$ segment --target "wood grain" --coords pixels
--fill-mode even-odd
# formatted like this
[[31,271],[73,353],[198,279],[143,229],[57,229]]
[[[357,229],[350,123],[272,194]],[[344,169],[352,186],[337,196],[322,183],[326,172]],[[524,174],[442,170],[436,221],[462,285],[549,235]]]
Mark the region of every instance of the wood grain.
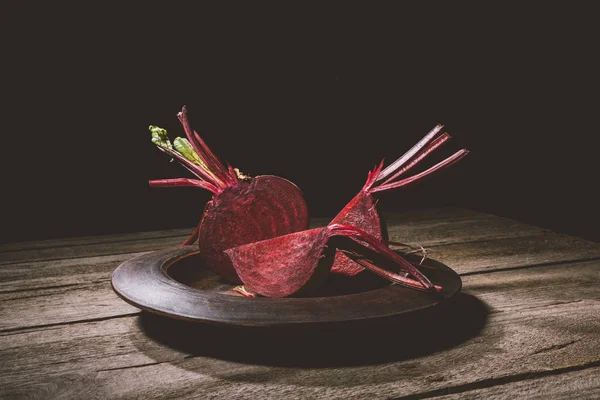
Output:
[[33,241],[19,242],[0,244],[0,253],[5,253],[15,251],[60,247],[79,246],[102,243],[120,243],[128,241],[150,239],[173,237],[187,237],[193,231],[194,227],[164,230],[105,235],[90,236],[80,237],[74,237]]
[[541,266],[574,261],[594,260],[600,258],[600,244],[573,237],[551,233],[545,233],[537,235],[480,241],[476,243],[457,243],[444,246],[432,246],[428,254],[432,258],[450,266],[462,275],[467,275],[502,269],[509,269],[536,266]]
[[[0,314],[11,309],[11,313],[0,319],[0,330],[13,329],[64,322],[69,322],[114,316],[122,312],[130,313],[132,309],[115,295],[110,287],[110,274],[123,260],[130,258],[125,255],[64,260],[57,262],[30,263],[0,267]],[[560,236],[555,234],[534,235],[529,238],[501,239],[478,242],[459,243],[451,246],[432,247],[430,253],[432,258],[437,259],[463,275],[471,273],[509,268],[520,268],[552,262],[568,262],[585,254],[592,259],[600,254],[599,245],[576,238]],[[571,252],[574,244],[580,250],[575,257]],[[74,307],[73,304],[91,304],[90,307]],[[32,278],[37,275],[37,270],[43,278]],[[11,280],[17,278],[22,275],[25,279]],[[48,303],[54,304],[53,308],[48,308]]]
[[28,249],[21,249],[10,251],[0,254],[0,265],[8,265],[16,263],[38,261],[57,261],[66,259],[125,254],[157,250],[165,247],[174,246],[182,243],[185,237],[181,236],[167,237],[161,237],[129,240],[120,242],[108,241],[103,241],[80,245],[59,246]]
[[[184,238],[188,236],[194,228],[191,226],[188,228],[118,234],[44,240],[0,244],[0,253],[5,253],[14,251],[60,247],[80,246],[89,244],[108,243],[120,243],[128,241],[172,237],[180,237]],[[458,208],[450,208],[413,210],[401,213],[388,213],[387,218],[391,223],[395,224],[405,221],[411,225],[432,221],[453,220],[451,221],[484,219],[491,218],[501,218],[471,210]],[[331,218],[319,217],[321,218],[311,218],[311,227],[324,226]],[[523,224],[519,224],[530,229],[540,229]]]
[[[324,342],[312,351],[308,345],[315,337],[310,335],[290,349],[285,336],[204,327],[196,328],[166,321],[131,317],[73,324],[21,332],[6,333],[0,337],[0,357],[6,362],[1,370],[0,393],[5,395],[39,390],[26,384],[28,380],[59,383],[55,390],[68,390],[60,383],[72,380],[78,387],[78,393],[85,393],[93,398],[114,397],[128,393],[147,398],[179,395],[210,394],[218,398],[272,398],[285,394],[295,398],[389,398],[456,389],[486,379],[501,382],[554,370],[559,374],[566,368],[581,368],[600,361],[600,340],[596,334],[600,328],[600,290],[596,286],[599,262],[593,261],[571,266],[582,273],[567,281],[561,278],[562,265],[469,276],[465,283],[466,295],[440,324],[439,318],[424,322],[413,332],[407,332],[404,326],[387,326],[388,330],[371,333],[380,343],[366,341],[352,354],[346,354],[345,347],[370,336],[367,331],[346,332],[347,337],[336,332],[320,331],[319,335]],[[242,342],[215,349],[215,343],[235,339]],[[278,356],[269,356],[269,349],[280,351]],[[15,377],[10,371],[20,371],[21,377]],[[515,287],[514,282],[524,282],[524,287]],[[398,346],[410,342],[411,346]]]
[[[576,370],[572,372],[568,369],[562,370],[557,374],[538,374],[525,376],[524,380],[513,382],[481,382],[476,386],[487,385],[494,385],[488,388],[470,390],[465,392],[463,387],[454,389],[457,393],[436,398],[442,400],[465,399],[505,399],[509,398],[530,399],[568,399],[595,400],[600,398],[600,367],[592,367],[581,370]],[[409,397],[415,399],[420,397]]]
[[465,294],[443,312],[416,321],[407,320],[370,329],[322,330],[316,332],[225,330],[221,328],[184,324],[142,314],[116,297],[109,285],[109,275],[115,267],[128,258],[177,243],[184,237],[173,231],[4,245],[0,251],[0,398],[316,398],[429,398],[447,395],[451,398],[598,398],[598,369],[600,365],[600,287],[600,245],[494,216],[457,209],[443,209],[390,216],[392,239],[431,247],[429,254],[462,274]]
[[[405,241],[410,239],[408,244],[432,245],[439,242],[452,243],[469,240],[532,234],[543,230],[503,218],[497,217],[460,209],[449,209],[447,210],[421,210],[415,213],[391,214],[387,216],[391,230],[390,235]],[[189,233],[185,230],[168,230],[140,234],[112,235],[88,238],[45,241],[41,244],[31,243],[19,243],[0,246],[0,265],[34,261],[53,261],[67,259],[132,253],[157,250],[181,243]],[[311,219],[311,227],[322,226],[329,222],[328,218]]]

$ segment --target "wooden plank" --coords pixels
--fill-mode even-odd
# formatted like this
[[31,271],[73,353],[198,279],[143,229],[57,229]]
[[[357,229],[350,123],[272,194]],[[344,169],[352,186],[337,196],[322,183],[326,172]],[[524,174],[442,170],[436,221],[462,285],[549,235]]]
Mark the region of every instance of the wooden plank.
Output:
[[513,238],[504,238],[473,243],[459,243],[442,246],[432,246],[428,253],[430,257],[449,266],[462,275],[504,269],[516,268],[572,261],[594,260],[600,258],[600,244],[574,237],[552,233],[544,233],[536,235]]
[[[246,361],[215,359],[212,355],[187,358],[189,352],[172,349],[158,343],[159,350],[149,353],[143,350],[158,344],[134,323],[123,337],[131,342],[133,331],[137,336],[135,349],[121,341],[117,346],[120,355],[106,354],[108,343],[96,343],[98,352],[91,351],[89,359],[84,362],[90,345],[85,339],[95,333],[75,334],[78,339],[62,339],[66,329],[88,326],[101,338],[110,335],[109,323],[123,325],[125,321],[138,321],[135,317],[117,318],[138,312],[135,308],[119,309],[125,304],[112,293],[109,284],[109,273],[123,260],[129,258],[131,254],[118,255],[53,261],[8,263],[0,268],[0,322],[8,321],[0,343],[0,350],[8,343],[21,344],[11,348],[15,353],[0,354],[6,365],[14,365],[15,369],[3,371],[0,396],[18,393],[41,393],[41,397],[64,394],[65,389],[68,397],[112,397],[118,393],[139,396],[138,388],[121,387],[119,371],[135,376],[140,373],[150,380],[166,380],[163,387],[157,386],[146,390],[144,395],[150,397],[193,395],[207,391],[216,396],[235,397],[241,394],[254,394],[258,397],[283,394],[321,397],[330,392],[339,397],[352,397],[355,388],[354,384],[347,385],[347,390],[325,382],[331,379],[337,382],[371,374],[371,369],[360,370],[358,366],[325,368],[339,373],[324,376],[313,386],[312,379],[324,369],[290,366],[272,368],[266,367],[248,371]],[[566,270],[576,268],[579,264],[530,268],[539,271],[559,267],[554,274],[554,282],[547,285],[569,286],[552,298],[543,297],[530,302],[531,310],[521,310],[523,299],[538,284],[526,280],[526,290],[517,290],[523,283],[521,273],[527,269],[504,271],[511,279],[485,281],[483,272],[598,257],[598,245],[577,239],[546,233],[536,228],[522,230],[507,219],[504,227],[486,234],[485,226],[496,218],[478,217],[478,221],[463,219],[466,244],[453,244],[442,241],[457,224],[448,222],[446,229],[435,229],[443,245],[435,248],[431,255],[465,274],[465,287],[482,293],[478,296],[489,304],[506,303],[507,309],[491,307],[490,322],[496,321],[500,325],[510,322],[515,312],[523,318],[534,312],[528,321],[540,320],[550,327],[554,313],[564,320],[565,314],[582,317],[574,323],[565,324],[578,333],[579,324],[592,318],[579,311],[580,305],[593,314],[598,312],[593,284],[577,285],[578,280],[563,282]],[[28,367],[20,369],[18,361],[43,332],[48,332],[50,347],[57,345],[61,352],[52,353],[58,358],[49,362],[48,367],[27,373]],[[537,355],[576,348],[580,340],[559,342],[535,350]],[[368,381],[366,393],[385,393],[386,389],[392,397],[414,392],[386,386],[380,392]],[[399,367],[394,361],[376,363],[375,374],[385,381],[381,367],[405,369],[405,359]],[[300,371],[309,383],[280,381],[290,371],[294,373]],[[590,305],[587,299],[572,300],[567,294],[574,289],[570,285],[576,285],[575,294],[591,295],[594,301]],[[32,365],[47,355],[43,346],[31,352]],[[401,228],[417,233],[420,228],[407,224]],[[422,228],[423,237],[437,222],[428,220],[429,228]],[[213,367],[231,373],[222,375],[211,374]],[[218,343],[223,341],[222,334],[207,335]],[[29,339],[20,342],[10,340],[31,333]],[[597,282],[597,266],[588,272]],[[66,356],[75,359],[59,360],[65,349],[74,349],[66,352]],[[258,342],[268,349],[274,344],[264,340]],[[260,383],[245,381],[246,376],[264,381]],[[99,368],[99,359],[106,359],[106,368]],[[21,376],[35,377],[34,384],[29,380],[20,380]],[[451,386],[470,384],[451,381]],[[521,237],[515,238],[510,232],[516,230]],[[534,313],[549,309],[538,318]],[[363,336],[356,338],[356,344],[364,341]],[[598,326],[584,327],[594,332]],[[598,354],[597,349],[591,348],[591,354]],[[30,314],[21,321],[20,315]],[[79,342],[83,343],[81,348],[74,346]],[[507,237],[511,239],[486,240]],[[360,398],[366,392],[359,390]],[[512,292],[507,298],[504,291]],[[276,379],[271,383],[272,372]],[[397,236],[394,240],[406,240]],[[555,366],[549,370],[562,368]],[[164,372],[174,370],[173,374]]]
[[104,242],[92,244],[58,247],[34,249],[23,249],[0,254],[0,269],[7,265],[21,262],[42,261],[53,261],[74,258],[92,257],[105,255],[109,255],[133,253],[156,250],[170,246],[175,246],[182,243],[185,238],[176,236],[174,237],[156,238],[135,240],[120,242]]
[[[132,309],[115,295],[110,286],[110,274],[122,262],[132,256],[132,253],[123,255],[63,260],[57,261],[22,263],[3,266],[0,270],[0,293],[0,330],[15,329],[51,323],[69,322],[114,316],[122,312],[130,313]],[[570,261],[574,259],[594,259],[600,257],[600,245],[581,239],[550,233],[523,238],[497,239],[481,242],[469,242],[432,248],[430,252],[432,258],[437,259],[462,274],[478,273],[497,269],[518,268],[542,264]],[[102,300],[102,307],[73,307],[74,300],[81,304],[95,304]]]
[[14,292],[2,294],[2,301],[0,305],[0,314],[2,318],[0,322],[0,331],[10,330],[29,327],[42,326],[88,320],[100,319],[134,314],[140,311],[119,299],[112,290],[108,279],[100,279],[94,283],[50,288],[31,292]]
[[[20,242],[0,244],[0,253],[20,250],[85,245],[112,242],[118,242],[135,240],[177,236],[185,237],[191,233],[194,227],[186,228],[139,232],[127,233],[108,235],[101,235],[81,237],[72,237],[56,239]],[[475,220],[473,219],[489,218],[490,215],[472,210],[460,208],[447,207],[445,208],[412,210],[396,213],[389,213],[388,218],[395,219],[402,221],[408,220],[412,222],[451,219],[457,220],[466,219]],[[311,218],[311,225],[318,226],[322,226],[332,219],[331,217],[318,217],[316,218]]]
[[504,382],[518,382],[531,374],[552,373],[561,374],[567,368],[596,368],[600,360],[600,288],[598,284],[600,260],[578,263],[493,272],[468,276],[464,280],[466,294],[441,313],[413,321],[416,325],[399,324],[372,330],[353,330],[298,332],[249,331],[187,324],[149,317],[131,317],[73,324],[0,334],[0,396],[29,394],[37,397],[68,395],[90,398],[136,397],[145,398],[185,397],[222,398],[396,398],[448,391],[488,379]]
[[[428,247],[430,257],[445,263],[461,273],[472,273],[489,269],[508,268],[538,264],[576,260],[594,259],[600,256],[600,244],[573,237],[551,233],[547,233],[526,237],[499,239]],[[145,252],[137,252],[114,255],[45,261],[33,261],[9,264],[0,267],[0,292],[14,290],[86,282],[84,275],[90,273],[112,272],[121,262]],[[394,235],[391,239],[399,241],[401,237]]]
[[406,218],[396,214],[392,214],[387,218],[389,235],[391,239],[412,245],[429,247],[449,244],[505,238],[515,238],[547,233],[551,233],[550,231],[506,218],[490,215],[466,218],[460,215],[450,216],[444,219],[438,219],[428,220],[428,222],[411,220],[410,216]]
[[105,281],[109,279],[112,272],[118,265],[131,258],[145,253],[146,252],[122,254],[51,261],[37,261],[11,264],[0,267],[0,293],[22,292],[68,285],[89,284],[100,280]]
[[69,237],[65,238],[44,240],[19,242],[0,244],[0,253],[22,250],[40,249],[56,247],[79,246],[92,244],[120,242],[145,239],[152,239],[177,236],[178,237],[184,237],[189,236],[194,229],[194,227],[187,228],[160,230],[127,233],[77,237]]
[[[505,399],[509,398],[528,399],[553,399],[557,400],[564,399],[596,400],[600,398],[600,366],[583,369],[549,376],[531,375],[520,381],[494,385],[490,387],[463,392],[464,387],[454,388],[454,394],[435,398],[442,400],[465,399]],[[489,384],[496,383],[486,381],[478,383],[479,388],[483,384]]]
[[[393,214],[389,215],[390,236],[411,244],[428,246],[443,243],[453,243],[465,241],[528,235],[543,232],[541,229],[503,218],[461,209],[442,209],[438,210],[419,210],[411,213]],[[27,243],[5,247],[5,251],[0,251],[0,265],[20,262],[56,260],[116,254],[121,254],[155,250],[180,243],[186,238],[189,232],[181,236],[160,236],[174,231],[161,231],[138,234],[76,239],[68,239],[64,241],[49,241],[39,245]],[[319,218],[312,220],[311,226],[323,226],[331,219]]]

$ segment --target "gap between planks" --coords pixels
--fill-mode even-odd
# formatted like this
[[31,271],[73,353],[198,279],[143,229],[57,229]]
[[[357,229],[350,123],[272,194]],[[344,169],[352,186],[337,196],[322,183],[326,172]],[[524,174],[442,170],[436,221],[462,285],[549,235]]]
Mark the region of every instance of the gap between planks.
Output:
[[[164,230],[114,234],[80,237],[73,237],[31,241],[16,242],[12,243],[0,244],[0,254],[13,251],[51,248],[56,247],[75,246],[105,243],[174,237],[186,238],[194,230],[194,226],[189,228],[179,228]],[[448,218],[468,218],[472,219],[485,218],[505,218],[468,209],[452,207],[430,209],[412,210],[402,212],[396,212],[386,213],[390,219],[400,219],[408,217],[410,223],[413,218],[418,221],[425,220],[437,219],[441,217]],[[316,217],[310,219],[311,227],[323,226],[333,218],[329,217]]]
[[[90,309],[82,309],[79,316],[66,309],[56,314],[53,309],[25,318],[19,318],[19,323],[24,323],[28,328],[43,324],[25,323],[29,319],[51,319],[51,323],[67,323],[88,318],[95,313],[117,315],[121,312],[129,312],[130,308],[120,307],[122,300],[118,299],[107,284],[111,272],[117,264],[110,262],[102,262],[102,270],[92,275],[108,279],[94,284],[89,282],[89,270],[94,268],[96,261],[82,267],[79,263],[63,260],[64,265],[56,272],[53,264],[48,267],[50,271],[38,267],[34,268],[32,263],[22,266],[28,270],[32,267],[37,273],[54,274],[59,272],[65,276],[43,278],[53,282],[49,285],[58,289],[44,290],[43,279],[28,279],[24,281],[8,281],[5,285],[5,292],[0,294],[1,304],[0,309],[10,310],[12,315],[40,308],[46,310],[45,305],[50,301],[59,311],[72,302],[68,297],[74,298],[82,304],[88,304]],[[555,234],[548,234],[525,238],[495,239],[488,241],[485,246],[478,244],[461,243],[441,248],[434,253],[434,258],[455,269],[463,278],[472,275],[479,275],[499,270],[515,271],[521,269],[540,267],[548,267],[554,265],[574,265],[572,248],[576,246],[578,255],[586,255],[585,261],[597,259],[600,254],[600,246],[589,242]],[[35,290],[27,291],[33,295],[20,296],[18,289],[23,288],[24,282],[38,281]],[[14,316],[1,322],[2,330],[19,328]],[[17,270],[10,273],[15,276],[25,273]],[[101,298],[107,304],[96,304]],[[101,256],[103,260],[113,260],[107,256]],[[80,286],[68,286],[60,284],[76,284]],[[36,297],[47,297],[37,301]],[[0,267],[0,278],[3,271]],[[533,250],[532,254],[524,254]]]
[[[50,240],[13,243],[0,245],[0,258],[5,254],[26,251],[36,251],[41,252],[59,248],[104,245],[141,241],[160,240],[171,238],[178,238],[182,240],[189,236],[190,231],[179,229],[174,230],[141,232],[139,233],[98,236],[77,238],[54,239]],[[390,213],[389,222],[401,221],[410,224],[428,223],[450,221],[491,219],[496,220],[513,221],[504,218],[471,211],[466,209],[431,209],[426,212],[422,210],[403,213]],[[324,226],[331,218],[313,218],[311,222],[311,227]],[[444,218],[435,221],[435,217]]]
[[[403,221],[400,214],[393,214],[389,221],[388,228],[390,236],[417,246],[422,245],[428,247],[499,238],[525,236],[549,232],[545,230],[501,217],[479,215],[475,218],[468,218],[462,215],[448,217],[444,220],[411,220]],[[0,254],[0,265],[13,265],[27,262],[44,261],[55,261],[102,256],[125,254],[143,251],[150,251],[180,244],[185,236],[169,236],[163,237],[135,238],[127,241],[115,242],[86,243],[85,245],[66,245],[57,247],[22,249]],[[323,219],[312,222],[311,226],[324,225],[328,220]]]
[[[488,270],[460,273],[459,275],[464,278],[470,276],[495,273],[539,268],[553,266],[569,266],[592,261],[600,261],[600,257],[595,257],[590,259],[559,261],[555,262],[518,266],[507,268],[500,268]],[[137,316],[139,312],[128,313],[96,318],[86,318],[68,321],[19,327],[12,328],[0,329],[0,336],[7,333],[32,330],[37,329],[44,329],[48,327],[60,326],[97,321],[101,321],[105,320],[130,316]],[[5,294],[52,289],[75,288],[80,288],[82,284],[68,284],[66,285],[60,285],[45,287],[41,287],[23,290],[17,290],[0,292],[0,295]],[[95,284],[104,286],[109,283],[109,277],[101,282],[96,282]],[[47,296],[51,296],[51,293],[28,297],[23,298],[32,298]],[[23,299],[21,296],[18,300]]]
[[[492,308],[503,311],[492,314],[482,334],[460,345],[451,346],[434,353],[423,355],[412,368],[407,368],[414,361],[410,357],[394,363],[395,369],[385,365],[354,368],[351,372],[323,369],[315,371],[316,377],[301,369],[295,371],[306,379],[315,378],[324,381],[361,376],[359,372],[400,377],[410,371],[414,374],[406,377],[410,382],[375,382],[354,388],[364,397],[372,398],[374,393],[397,398],[400,391],[410,392],[413,383],[424,388],[435,388],[411,394],[417,396],[425,392],[429,398],[459,391],[466,392],[482,389],[474,382],[466,382],[469,370],[486,370],[492,368],[489,376],[482,379],[486,387],[506,384],[534,374],[551,374],[552,369],[563,375],[575,369],[592,368],[598,361],[598,342],[595,335],[585,335],[585,328],[594,330],[597,326],[598,292],[595,280],[598,262],[582,263],[574,282],[561,279],[562,269],[559,265],[537,272],[533,270],[505,271],[468,277],[464,289],[474,294]],[[45,368],[52,368],[52,379],[59,379],[58,374],[71,373],[69,368],[103,370],[108,387],[129,380],[121,374],[138,379],[156,377],[158,364],[167,364],[166,369],[161,365],[161,374],[175,374],[172,381],[163,383],[175,385],[193,378],[197,369],[224,367],[214,381],[194,383],[198,385],[218,385],[212,389],[223,391],[224,398],[245,383],[234,377],[262,375],[271,370],[275,379],[291,379],[292,385],[298,380],[288,375],[285,369],[235,364],[181,354],[173,360],[173,351],[139,331],[135,315],[116,323],[109,318],[103,320],[101,325],[110,322],[115,332],[103,332],[96,322],[88,322],[85,329],[78,328],[79,324],[62,328],[63,334],[35,331],[24,333],[20,339],[10,338],[3,354],[17,364],[34,369],[33,374],[42,374]],[[20,360],[19,346],[24,346],[39,357],[32,365]],[[92,348],[110,359],[94,361],[91,353],[85,361],[80,359],[91,345],[86,339],[96,343]],[[435,380],[429,374],[444,373],[449,384]],[[331,394],[343,399],[344,388],[329,388]],[[573,341],[572,334],[576,325],[581,339]],[[110,358],[119,343],[132,349],[121,349]],[[60,366],[46,363],[54,358],[62,362]],[[561,296],[568,300],[557,305],[556,300]],[[44,352],[57,352],[47,360]],[[88,339],[90,332],[103,334]],[[539,311],[524,305],[537,304]],[[76,357],[71,366],[67,357]],[[444,366],[444,359],[453,360]],[[39,354],[36,347],[45,351]]]
[[389,400],[416,400],[440,397],[452,394],[467,394],[471,391],[490,388],[504,385],[547,377],[561,375],[600,367],[600,360],[579,365],[550,370],[543,370],[504,376],[502,377],[485,379],[470,383],[459,385],[446,387],[430,391],[417,393],[405,396],[395,397]]

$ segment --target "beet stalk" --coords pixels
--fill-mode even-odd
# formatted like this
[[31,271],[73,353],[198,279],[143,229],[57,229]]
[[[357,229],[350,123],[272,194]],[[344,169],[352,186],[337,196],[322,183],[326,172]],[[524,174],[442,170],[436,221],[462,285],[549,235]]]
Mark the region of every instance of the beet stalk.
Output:
[[[418,164],[429,155],[450,139],[448,133],[439,134],[444,126],[438,125],[406,153],[383,170],[383,162],[372,171],[368,173],[367,180],[360,192],[349,202],[333,220],[330,224],[343,224],[353,226],[380,240],[387,239],[387,229],[376,208],[375,194],[381,192],[402,187],[421,180],[425,178],[434,172],[454,164],[468,154],[468,150],[464,149],[459,150],[451,156],[422,172],[403,179],[398,179]],[[343,252],[338,252],[335,257],[335,261],[331,271],[342,275],[353,276],[364,270],[365,266],[349,258]]]
[[275,176],[266,175],[254,177],[249,177],[228,165],[224,166],[211,151],[196,131],[191,130],[185,105],[178,116],[187,138],[176,138],[171,145],[166,130],[155,126],[149,126],[153,141],[161,151],[176,159],[195,176],[195,179],[181,178],[148,181],[151,187],[199,187],[214,193],[212,199],[206,204],[200,223],[183,245],[191,245],[198,239],[201,259],[224,279],[234,283],[241,282],[229,258],[222,252],[226,249],[307,229],[308,225],[308,210],[300,189],[288,180]]
[[[440,286],[434,286],[425,275],[398,254],[392,251],[379,240],[363,231],[354,227],[338,224],[325,227],[302,231],[229,249],[224,251],[230,258],[244,285],[244,291],[270,297],[283,297],[306,294],[323,284],[333,264],[336,250],[345,251],[352,256],[356,256],[365,268],[390,281],[411,288],[424,291],[442,290]],[[365,249],[396,263],[404,271],[411,276],[411,278],[392,272],[377,266],[367,258],[366,252],[362,252],[358,249]],[[348,242],[340,241],[334,242],[334,238],[347,238],[359,246],[349,246]]]

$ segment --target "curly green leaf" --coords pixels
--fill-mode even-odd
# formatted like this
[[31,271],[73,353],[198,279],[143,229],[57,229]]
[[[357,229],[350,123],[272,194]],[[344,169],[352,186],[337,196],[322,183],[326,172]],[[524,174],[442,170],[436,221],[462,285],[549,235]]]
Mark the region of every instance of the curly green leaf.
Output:
[[149,127],[152,137],[152,142],[156,145],[164,148],[169,150],[173,150],[173,146],[169,140],[166,129],[151,125]]

